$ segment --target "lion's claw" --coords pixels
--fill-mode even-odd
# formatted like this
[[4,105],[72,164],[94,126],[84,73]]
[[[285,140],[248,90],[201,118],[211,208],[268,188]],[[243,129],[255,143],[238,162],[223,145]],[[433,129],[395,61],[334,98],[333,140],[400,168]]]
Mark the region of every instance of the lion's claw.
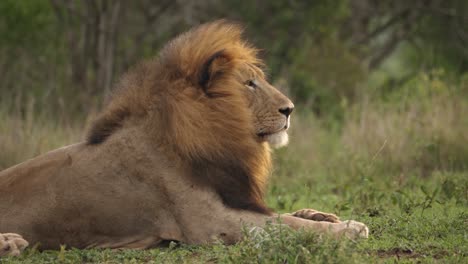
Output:
[[340,223],[339,217],[335,215],[334,214],[321,212],[313,209],[302,209],[290,214],[293,216],[305,219],[316,221],[320,221],[336,223]]

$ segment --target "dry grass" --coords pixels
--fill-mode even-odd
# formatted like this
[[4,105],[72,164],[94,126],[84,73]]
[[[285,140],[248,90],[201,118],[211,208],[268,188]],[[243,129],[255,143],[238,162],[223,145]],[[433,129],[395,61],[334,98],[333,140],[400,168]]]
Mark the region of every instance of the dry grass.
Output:
[[[348,149],[352,153],[381,162],[385,168],[391,168],[406,171],[418,168],[424,174],[433,170],[462,170],[468,167],[468,119],[462,116],[468,112],[468,102],[465,97],[445,91],[415,97],[403,98],[398,102],[387,103],[366,101],[357,106],[349,112],[345,121],[342,136],[342,141]],[[437,89],[432,86],[440,84],[429,82],[425,89]]]
[[18,163],[59,147],[80,141],[83,134],[85,125],[87,121],[80,118],[69,118],[74,113],[66,113],[66,110],[53,112],[36,110],[39,108],[35,100],[30,99],[25,106],[20,107],[10,104],[1,104],[0,111],[0,170],[7,168]]

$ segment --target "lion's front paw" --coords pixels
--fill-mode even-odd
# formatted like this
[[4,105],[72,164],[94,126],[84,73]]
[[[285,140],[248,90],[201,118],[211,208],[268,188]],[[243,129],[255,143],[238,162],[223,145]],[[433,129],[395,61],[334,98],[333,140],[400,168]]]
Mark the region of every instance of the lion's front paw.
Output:
[[363,238],[367,238],[369,233],[369,229],[368,228],[365,224],[355,221],[351,220],[348,220],[334,225],[334,233],[338,236],[345,236],[348,238],[352,239]]
[[316,221],[329,222],[336,223],[340,223],[339,217],[335,216],[334,214],[321,212],[313,209],[302,209],[300,210],[295,212],[291,214],[293,216],[305,219]]
[[6,233],[4,234],[0,234],[0,257],[3,256],[16,256],[18,255],[28,246],[28,242],[22,238],[22,236],[12,233]]

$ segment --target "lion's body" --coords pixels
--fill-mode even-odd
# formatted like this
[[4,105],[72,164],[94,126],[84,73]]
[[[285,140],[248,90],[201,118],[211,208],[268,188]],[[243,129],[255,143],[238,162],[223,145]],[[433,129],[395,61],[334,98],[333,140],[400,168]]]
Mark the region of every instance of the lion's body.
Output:
[[[221,22],[214,22],[190,31],[171,42],[163,49],[158,59],[141,64],[123,77],[115,94],[91,127],[86,141],[53,151],[0,172],[0,245],[7,244],[20,247],[20,239],[13,235],[1,233],[12,232],[20,234],[31,243],[41,242],[42,248],[56,248],[62,244],[74,247],[146,248],[155,246],[165,240],[175,240],[193,244],[208,243],[218,238],[232,244],[240,239],[242,224],[262,226],[268,221],[278,218],[264,204],[263,193],[271,165],[269,144],[284,145],[287,141],[286,131],[289,125],[289,116],[293,106],[289,100],[266,82],[253,49],[240,38],[241,31],[238,27]],[[324,232],[341,233],[355,230],[357,235],[368,235],[365,226],[354,221],[350,224],[312,221],[284,214],[281,221],[295,228],[301,227]]]
[[[201,225],[206,224],[215,229],[216,223],[226,225],[227,219],[216,219],[217,206],[221,206],[222,202],[206,203],[218,199],[217,195],[209,190],[204,190],[191,181],[183,166],[178,166],[161,155],[156,155],[149,145],[133,138],[122,136],[111,139],[100,147],[91,146],[81,143],[59,149],[4,171],[0,175],[0,210],[2,214],[0,218],[0,232],[14,232],[22,234],[25,239],[34,244],[40,242],[42,248],[56,248],[63,244],[77,248],[94,247],[130,247],[145,248],[153,246],[164,240],[176,240],[188,243],[201,243],[211,238],[202,234],[204,229]],[[218,235],[228,231],[220,229]],[[112,160],[108,159],[109,155],[113,156]],[[211,217],[212,223],[206,220]]]
[[[30,243],[40,242],[44,248],[54,248],[61,244],[78,247],[96,246],[134,240],[130,242],[152,238],[148,243],[157,243],[157,226],[163,226],[175,233],[176,230],[171,230],[171,223],[176,223],[171,215],[167,210],[168,194],[177,193],[177,190],[164,190],[167,178],[178,173],[164,164],[167,164],[156,155],[150,155],[144,151],[145,145],[130,143],[126,145],[112,139],[106,144],[99,147],[90,147],[83,143],[65,147],[19,165],[0,173],[0,228],[0,232],[14,232],[22,234]],[[168,188],[175,187],[174,184],[167,184]],[[108,159],[109,155],[114,157],[112,161]],[[154,170],[163,172],[154,174]],[[151,185],[151,181],[158,183]]]

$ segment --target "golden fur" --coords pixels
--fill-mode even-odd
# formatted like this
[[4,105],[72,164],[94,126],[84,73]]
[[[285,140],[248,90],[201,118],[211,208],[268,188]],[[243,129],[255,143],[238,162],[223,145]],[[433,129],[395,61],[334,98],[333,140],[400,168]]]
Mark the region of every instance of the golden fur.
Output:
[[[75,247],[146,248],[155,246],[166,240],[175,240],[195,244],[213,242],[217,237],[231,244],[241,239],[241,224],[262,226],[268,221],[280,219],[264,205],[263,194],[271,166],[269,145],[284,145],[287,141],[287,130],[293,105],[290,100],[265,81],[261,62],[257,57],[257,50],[242,39],[240,26],[218,21],[203,25],[183,34],[166,45],[155,59],[138,65],[123,77],[107,105],[90,128],[85,142],[59,149],[0,172],[0,233],[12,232],[21,234],[30,243],[40,242],[43,248],[56,248],[62,244]],[[306,210],[294,215],[282,215],[280,220],[292,227],[352,236],[367,236],[367,228],[359,222],[342,222],[321,212]],[[0,239],[0,245],[11,245],[10,250],[0,251],[0,255],[15,255],[26,246],[24,239],[13,234],[4,234]]]

